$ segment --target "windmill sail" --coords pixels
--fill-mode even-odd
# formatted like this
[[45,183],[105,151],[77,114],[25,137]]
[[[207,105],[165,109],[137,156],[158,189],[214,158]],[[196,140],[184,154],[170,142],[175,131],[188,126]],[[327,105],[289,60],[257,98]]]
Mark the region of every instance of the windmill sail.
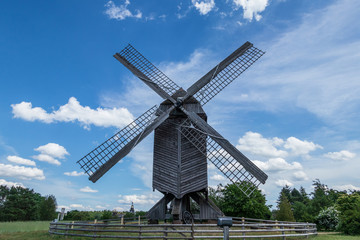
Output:
[[165,99],[170,99],[168,98],[181,88],[169,78],[149,61],[140,53],[132,46],[130,44],[118,53],[113,56],[122,63],[126,67],[142,80],[144,82],[148,85],[162,97]]
[[199,80],[190,87],[188,88],[187,92],[188,96],[193,96],[200,102],[202,106],[208,102],[247,69],[265,53],[255,47],[251,43],[247,42],[216,66]]
[[[230,180],[233,182],[247,182],[249,183],[240,188],[247,196],[261,183],[265,183],[268,176],[261,170],[250,160],[225,139],[220,134],[197,115],[184,110],[189,118],[182,126],[181,130],[181,134],[187,138],[201,152],[206,155],[211,162]],[[205,133],[208,137],[206,142],[206,146],[204,146],[204,141],[200,140],[204,138]]]

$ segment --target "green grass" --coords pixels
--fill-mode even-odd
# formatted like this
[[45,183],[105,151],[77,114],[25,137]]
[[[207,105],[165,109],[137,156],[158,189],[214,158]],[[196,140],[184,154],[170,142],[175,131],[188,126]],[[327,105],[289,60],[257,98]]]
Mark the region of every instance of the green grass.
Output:
[[37,231],[48,230],[49,228],[49,221],[29,221],[25,222],[0,222],[0,234],[6,233],[19,232],[30,232]]
[[[0,222],[0,240],[24,240],[22,239],[31,240],[56,240],[65,239],[65,237],[61,236],[53,236],[48,234],[49,225],[48,221],[36,221],[32,222]],[[309,239],[314,240],[360,240],[360,236],[349,236],[337,233],[328,233],[320,232],[318,236],[314,237],[310,237]],[[68,237],[67,239],[71,239],[82,240],[93,239],[91,238],[76,238]],[[290,240],[302,240],[307,238],[297,238],[287,238]]]
[[312,239],[317,240],[360,240],[360,236],[351,236],[338,233],[336,234],[327,234],[319,233],[317,237]]

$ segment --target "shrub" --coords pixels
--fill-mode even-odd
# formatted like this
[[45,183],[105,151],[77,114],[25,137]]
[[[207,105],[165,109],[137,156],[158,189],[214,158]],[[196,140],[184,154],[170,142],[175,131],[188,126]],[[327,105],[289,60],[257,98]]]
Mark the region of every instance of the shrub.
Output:
[[347,234],[353,235],[360,234],[360,195],[355,193],[354,193],[350,195],[342,195],[337,201],[337,209],[338,209],[340,213],[339,218],[340,218],[339,229],[340,230]]
[[320,212],[316,218],[317,225],[318,229],[331,230],[335,230],[339,222],[339,212],[334,208],[336,207],[332,206],[320,211]]

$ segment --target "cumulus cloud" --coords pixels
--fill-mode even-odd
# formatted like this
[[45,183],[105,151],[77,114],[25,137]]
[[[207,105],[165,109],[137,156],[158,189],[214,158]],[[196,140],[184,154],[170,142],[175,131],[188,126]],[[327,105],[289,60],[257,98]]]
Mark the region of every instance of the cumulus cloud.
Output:
[[21,183],[7,181],[4,179],[0,179],[0,186],[3,185],[8,186],[6,187],[10,187],[9,188],[14,186],[15,187],[19,187],[17,186],[22,187],[23,187],[25,186]]
[[[248,152],[255,155],[267,157],[285,157],[291,154],[296,156],[301,155],[306,155],[310,152],[323,147],[312,142],[304,141],[298,139],[294,137],[290,137],[285,140],[276,137],[272,138],[264,138],[260,133],[248,132],[238,140],[239,145],[235,146],[241,151]],[[286,151],[290,149],[290,152]]]
[[71,176],[76,176],[74,177],[85,175],[85,173],[83,172],[71,171],[73,172],[64,172],[64,175]]
[[39,147],[34,149],[36,151],[40,152],[40,154],[38,155],[33,156],[33,158],[38,160],[40,161],[47,162],[54,165],[60,166],[61,164],[61,162],[55,158],[64,159],[65,157],[65,155],[69,155],[69,154],[64,147],[58,144],[54,143],[48,143],[48,144],[40,146]]
[[309,179],[310,178],[308,178],[306,173],[302,171],[296,171],[298,172],[294,172],[293,177],[294,180],[297,181],[305,181]]
[[48,155],[53,157],[56,158],[64,159],[65,157],[65,155],[69,155],[69,154],[66,149],[62,146],[58,144],[54,143],[48,143],[48,144],[40,146],[39,147],[34,149],[34,150],[39,152],[42,154]]
[[128,110],[124,108],[120,108],[106,109],[102,108],[92,109],[88,106],[82,106],[79,102],[75,97],[71,97],[68,102],[68,103],[62,106],[58,110],[47,113],[43,108],[37,107],[32,107],[32,102],[22,102],[18,104],[13,104],[11,105],[14,118],[19,118],[28,121],[38,121],[46,123],[63,122],[73,122],[78,121],[85,129],[89,129],[90,125],[105,127],[111,127],[111,126],[120,128],[130,123],[134,118]]
[[236,147],[241,151],[244,151],[252,153],[258,155],[268,157],[285,157],[288,155],[286,151],[280,150],[279,151],[276,147],[284,144],[284,141],[281,139],[276,137],[272,138],[264,138],[261,134],[253,132],[247,132],[244,136],[239,139],[238,142],[239,143]]
[[105,13],[110,19],[123,20],[130,17],[134,18],[138,18],[138,19],[142,18],[142,12],[138,10],[134,11],[136,12],[135,14],[131,12],[128,8],[128,5],[130,5],[130,1],[129,0],[125,0],[124,4],[122,5],[116,6],[113,1],[108,1],[105,5],[105,9],[106,7]]
[[51,156],[44,154],[41,154],[33,156],[33,158],[43,162],[45,162],[55,165],[60,166],[61,164],[61,162],[60,161],[56,159]]
[[283,179],[280,179],[276,181],[275,184],[280,187],[284,187],[287,186],[292,187],[293,185],[293,183],[287,180]]
[[45,178],[43,171],[43,170],[36,168],[27,167],[21,166],[17,166],[6,164],[1,164],[0,162],[0,176],[3,177],[10,177],[22,179],[27,180],[35,179],[38,180],[44,180]]
[[78,208],[82,209],[85,207],[81,204],[70,204],[70,208],[74,208],[73,209],[75,208],[80,209]]
[[290,149],[294,155],[305,155],[309,153],[311,151],[313,151],[319,148],[320,149],[322,149],[322,146],[312,143],[314,142],[302,141],[294,137],[289,137],[284,145],[285,150],[286,149]]
[[19,164],[21,165],[36,166],[36,163],[34,161],[27,159],[22,158],[17,156],[9,156],[8,155],[7,160],[13,163]]
[[94,193],[98,192],[98,190],[96,190],[92,189],[88,186],[85,187],[80,189],[81,192]]
[[265,162],[254,160],[253,163],[257,165],[260,168],[265,171],[274,172],[286,171],[291,170],[297,170],[302,169],[302,165],[298,162],[288,163],[285,159],[281,158],[272,158]]
[[259,13],[263,12],[268,5],[268,0],[233,0],[234,3],[236,7],[237,8],[241,7],[243,10],[243,16],[244,18],[249,20],[251,22],[254,17],[256,21],[259,21],[262,17]]
[[357,187],[351,184],[347,184],[345,185],[338,185],[333,187],[333,188],[338,190],[341,191],[349,190],[360,191],[360,187]]
[[215,174],[211,176],[210,177],[211,180],[222,181],[226,180],[226,179],[223,175],[217,174]]
[[146,194],[141,195],[137,195],[135,194],[133,195],[119,195],[120,200],[119,198],[118,202],[121,203],[131,204],[133,202],[134,204],[143,205],[149,204],[153,205],[154,204],[158,201],[159,197],[159,195],[154,194],[150,194],[144,195]]
[[215,4],[214,0],[192,0],[192,3],[199,12],[201,15],[205,15],[209,13],[215,6]]
[[356,154],[348,151],[347,150],[343,150],[339,152],[331,152],[324,154],[324,156],[333,160],[342,161],[347,161],[352,159],[355,158]]

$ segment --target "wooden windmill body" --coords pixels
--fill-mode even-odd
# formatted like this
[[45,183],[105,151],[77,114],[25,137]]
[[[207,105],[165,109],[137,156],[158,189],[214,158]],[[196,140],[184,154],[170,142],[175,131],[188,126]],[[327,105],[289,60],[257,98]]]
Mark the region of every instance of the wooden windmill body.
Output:
[[153,184],[153,188],[164,194],[163,198],[158,201],[147,213],[148,219],[157,221],[165,219],[168,205],[172,202],[172,217],[176,220],[182,220],[187,223],[193,219],[190,209],[190,203],[191,199],[198,204],[200,210],[199,219],[214,219],[223,215],[220,209],[208,199],[207,191],[208,185],[207,167],[209,162],[213,163],[231,182],[247,182],[239,187],[248,197],[259,184],[264,184],[268,176],[207,123],[207,116],[202,107],[265,53],[246,42],[186,90],[179,87],[130,45],[113,56],[165,100],[160,105],[151,108],[131,123],[81,159],[77,162],[88,175],[91,181],[95,182],[99,179],[149,134],[154,130]]

